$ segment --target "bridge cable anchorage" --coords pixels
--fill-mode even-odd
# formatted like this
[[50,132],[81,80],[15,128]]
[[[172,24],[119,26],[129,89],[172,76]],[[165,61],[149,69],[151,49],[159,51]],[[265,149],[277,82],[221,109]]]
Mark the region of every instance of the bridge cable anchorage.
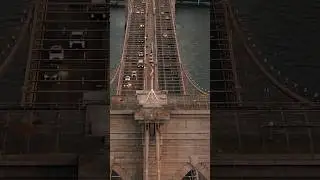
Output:
[[289,89],[286,87],[285,87],[272,76],[260,62],[249,47],[245,39],[246,39],[244,34],[240,27],[239,22],[237,21],[232,9],[232,7],[229,1],[230,0],[225,0],[226,5],[228,13],[229,13],[232,21],[233,26],[234,26],[236,31],[240,34],[240,38],[242,39],[243,44],[251,58],[258,67],[262,72],[270,81],[273,85],[286,95],[290,97],[291,98],[310,105],[312,105],[315,103],[293,92]]

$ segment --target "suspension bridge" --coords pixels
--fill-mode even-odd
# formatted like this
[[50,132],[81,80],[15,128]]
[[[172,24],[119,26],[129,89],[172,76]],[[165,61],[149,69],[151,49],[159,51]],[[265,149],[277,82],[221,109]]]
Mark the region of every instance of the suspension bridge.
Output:
[[[28,51],[22,97],[19,105],[7,103],[0,106],[1,156],[4,160],[1,165],[13,167],[17,161],[30,166],[35,164],[46,167],[56,165],[66,168],[64,177],[90,179],[94,178],[129,179],[159,180],[174,179],[209,179],[213,177],[217,179],[261,178],[268,175],[258,169],[252,168],[252,164],[262,167],[278,167],[279,163],[297,174],[281,174],[286,177],[307,178],[318,177],[316,171],[307,174],[294,169],[294,165],[309,162],[318,167],[317,155],[319,148],[316,142],[319,137],[318,124],[319,111],[314,94],[300,89],[275,75],[273,69],[266,66],[267,60],[260,57],[255,51],[255,47],[241,30],[236,12],[228,1],[214,1],[211,5],[211,77],[210,104],[208,91],[202,89],[194,82],[184,66],[179,53],[175,25],[175,0],[126,0],[126,21],[123,51],[119,65],[111,74],[109,68],[109,2],[94,0],[90,1],[86,0],[67,1],[63,0],[36,0],[29,13],[25,32],[29,33]],[[214,170],[221,169],[219,172],[209,173],[211,151],[214,160],[211,164]],[[210,126],[214,135],[211,139],[214,148],[210,149]],[[109,98],[109,91],[114,88],[116,93]],[[224,169],[232,166],[233,173],[224,173],[230,171]],[[19,176],[9,172],[5,177]],[[281,178],[275,173],[267,177]],[[210,107],[212,120],[210,124]]]

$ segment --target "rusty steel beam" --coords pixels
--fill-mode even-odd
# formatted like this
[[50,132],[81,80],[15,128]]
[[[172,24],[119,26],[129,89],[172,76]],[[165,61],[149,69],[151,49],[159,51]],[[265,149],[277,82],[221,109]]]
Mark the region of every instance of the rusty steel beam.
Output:
[[[51,6],[52,5],[92,5],[92,3],[88,2],[48,2],[47,4]],[[110,3],[108,1],[107,3],[106,1],[105,6],[108,7]]]
[[[81,93],[86,92],[82,89],[78,90],[73,90],[67,89],[69,90],[41,90],[29,91],[29,93],[68,93],[66,94],[70,93],[68,94],[73,93]],[[58,81],[59,80],[55,81],[58,82]],[[105,82],[107,82],[106,80]]]
[[97,13],[106,12],[104,11],[92,11],[86,12],[76,11],[72,11],[68,10],[68,11],[63,10],[59,11],[53,11],[51,10],[46,12],[49,14],[67,14],[65,15],[72,14],[86,14]]
[[[58,70],[65,71],[63,70],[68,71],[105,71],[105,69],[93,69],[87,68],[81,69],[71,68],[73,69],[67,68],[69,69],[62,68]],[[46,71],[51,72],[58,71],[55,69],[42,69],[38,68],[40,69],[29,69],[32,71]]]
[[[64,51],[85,51],[83,50],[90,51],[100,51],[104,50],[104,51],[106,50],[102,48],[100,49],[87,49],[83,48],[85,49],[64,49]],[[34,51],[50,51],[50,49],[43,48],[40,48],[36,49],[31,49]]]
[[89,80],[83,79],[85,80],[78,79],[80,80],[33,80],[29,82],[34,82],[32,81],[40,82],[63,82],[61,83],[66,82],[107,82],[107,80]]
[[[60,38],[62,39],[58,38],[54,39],[56,38],[45,38],[43,39],[36,39],[36,41],[69,41],[73,39],[70,38]],[[97,39],[99,38],[93,39],[83,38],[83,40],[88,41],[99,41],[97,40],[102,41],[106,41],[110,39],[105,39],[101,38],[103,39]],[[91,49],[87,49],[83,48],[85,49],[78,49],[81,50],[89,50]]]
[[[67,33],[68,32],[70,32],[75,31],[80,29],[68,29],[64,30],[60,29],[46,29],[45,32],[62,32],[63,31]],[[106,32],[106,29],[86,29],[86,32]]]
[[[89,62],[83,59],[75,58],[67,58],[67,57],[63,60],[66,61],[79,61],[79,62],[81,61],[89,63],[99,63],[106,60],[105,58],[87,58],[85,59],[90,59],[91,62]],[[43,58],[44,59],[38,59],[34,58],[31,60],[36,61],[41,61],[52,62],[52,60]]]
[[55,23],[59,24],[64,23],[89,23],[98,22],[107,23],[110,21],[108,20],[101,20],[97,21],[89,20],[45,20],[41,22],[46,23]]

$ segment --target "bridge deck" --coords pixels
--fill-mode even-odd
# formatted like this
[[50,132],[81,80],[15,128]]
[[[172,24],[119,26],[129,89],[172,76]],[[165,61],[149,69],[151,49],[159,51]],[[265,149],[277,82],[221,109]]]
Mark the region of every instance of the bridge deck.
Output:
[[176,39],[175,24],[175,14],[173,14],[171,5],[169,0],[164,0],[160,1],[155,1],[156,7],[156,42],[158,74],[158,81],[160,90],[167,90],[169,94],[173,93],[174,94],[179,94],[184,93],[184,84],[181,71],[182,71],[181,67],[178,47]]
[[[88,11],[89,1],[80,1],[76,2],[72,1],[67,2],[60,0],[43,0],[37,10],[37,21],[35,25],[33,44],[29,61],[29,66],[26,73],[25,88],[26,89],[24,101],[27,103],[40,102],[52,102],[56,103],[69,102],[78,102],[82,100],[83,92],[93,90],[108,89],[109,68],[108,53],[109,46],[108,31],[108,15],[107,7],[99,11],[107,14],[107,19],[98,21],[89,19],[91,12]],[[85,43],[85,48],[75,46],[70,47],[71,31],[84,31],[83,39]],[[64,54],[61,59],[50,59],[50,48],[55,45],[62,46]],[[59,75],[57,79],[53,79],[55,74]],[[46,74],[49,78],[45,78]]]
[[[128,8],[127,25],[124,49],[122,58],[120,75],[118,81],[117,94],[125,95],[135,93],[136,90],[142,90],[150,86],[150,67],[154,68],[155,86],[160,90],[167,90],[169,94],[180,94],[185,92],[179,53],[176,38],[174,16],[170,2],[171,1],[165,0],[159,1],[148,1],[148,7],[146,4],[147,1],[129,1]],[[139,67],[138,61],[144,61],[144,67]],[[132,76],[132,71],[137,71],[137,78]],[[127,75],[131,77],[130,81],[124,79]],[[153,53],[150,49],[153,49]],[[128,86],[129,82],[131,85]]]
[[[127,23],[126,27],[124,47],[121,62],[121,68],[119,77],[117,91],[118,89],[118,94],[126,95],[127,94],[135,94],[135,90],[143,90],[144,86],[144,70],[145,48],[145,3],[142,2],[142,0],[136,0],[134,1],[129,1],[128,6],[129,10],[128,11],[129,15],[127,17]],[[136,71],[137,76],[133,78],[132,73],[134,71]],[[125,79],[126,75],[130,77],[130,81],[126,81]],[[143,62],[142,64],[137,63],[139,60]]]

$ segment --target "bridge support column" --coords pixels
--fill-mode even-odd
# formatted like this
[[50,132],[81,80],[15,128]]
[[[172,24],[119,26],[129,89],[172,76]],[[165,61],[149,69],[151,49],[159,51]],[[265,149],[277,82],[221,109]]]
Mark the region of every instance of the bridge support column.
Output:
[[157,169],[157,180],[161,180],[160,171],[160,125],[158,124],[156,124],[156,153]]
[[149,152],[149,129],[148,124],[145,124],[145,131],[144,146],[144,176],[143,180],[148,180],[148,170],[149,164],[148,160]]

